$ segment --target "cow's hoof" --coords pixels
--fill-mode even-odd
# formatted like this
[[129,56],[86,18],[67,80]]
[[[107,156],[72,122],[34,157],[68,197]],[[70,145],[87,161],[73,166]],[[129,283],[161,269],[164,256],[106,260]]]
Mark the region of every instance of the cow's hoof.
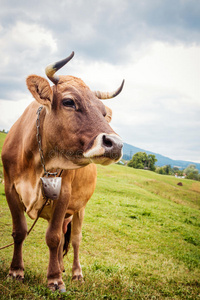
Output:
[[66,292],[65,285],[63,283],[59,284],[55,283],[52,283],[48,285],[48,288],[53,292],[57,291],[57,290],[61,293],[65,293]]
[[10,270],[8,276],[7,275],[8,280],[11,279],[18,280],[16,281],[24,282],[24,271],[20,269],[16,270]]
[[75,275],[72,277],[72,281],[84,282],[83,276],[81,275]]
[[17,275],[16,277],[16,281],[17,280],[21,282],[24,282],[24,277],[23,277],[19,275]]
[[55,292],[57,288],[57,285],[56,285],[52,283],[53,284],[50,284],[48,285],[48,289],[53,292]]

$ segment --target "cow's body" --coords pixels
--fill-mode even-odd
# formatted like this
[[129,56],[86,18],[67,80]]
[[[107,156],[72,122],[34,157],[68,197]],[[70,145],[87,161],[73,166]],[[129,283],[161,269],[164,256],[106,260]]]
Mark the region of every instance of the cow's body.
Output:
[[9,275],[20,280],[24,279],[24,268],[22,256],[22,245],[27,233],[27,226],[24,211],[35,220],[44,202],[40,178],[45,175],[41,160],[36,137],[37,131],[36,125],[37,111],[41,103],[44,107],[39,117],[39,127],[46,170],[63,169],[62,178],[62,186],[59,199],[48,202],[40,215],[49,222],[46,236],[46,242],[49,248],[50,257],[47,276],[49,288],[53,290],[57,288],[61,291],[66,291],[62,280],[64,235],[67,231],[67,225],[72,222],[71,240],[74,251],[74,260],[72,270],[73,279],[83,279],[79,258],[79,246],[81,238],[81,229],[86,205],[94,191],[96,183],[96,166],[90,162],[105,164],[117,161],[121,155],[122,142],[108,124],[110,117],[110,111],[94,95],[80,79],[68,76],[64,76],[51,80],[56,84],[51,89],[46,79],[33,75],[27,79],[27,86],[36,100],[30,104],[23,114],[13,126],[7,136],[2,151],[2,157],[4,168],[5,187],[6,197],[11,211],[13,223],[14,252]]
[[[38,103],[35,100],[25,111],[23,115],[16,122],[9,132],[5,141],[2,154],[4,162],[5,172],[8,167],[9,177],[9,184],[13,185],[20,198],[20,202],[31,219],[36,219],[38,211],[41,207],[44,201],[42,194],[41,183],[40,178],[45,174],[41,166],[40,156],[37,143],[35,143],[36,139],[36,113],[39,107]],[[79,200],[74,201],[70,201],[68,210],[70,210],[72,215],[76,211],[80,210],[86,204],[81,197],[81,193],[90,194],[86,197],[88,201],[94,191],[94,184],[96,181],[96,166],[93,164],[76,170],[70,170],[71,166],[69,164],[69,170],[65,170],[62,174],[62,185],[68,179],[72,178],[72,184],[74,180],[76,183],[72,190],[79,194]],[[49,170],[61,167],[56,165],[56,160],[59,160],[62,155],[57,149],[52,149],[49,155],[52,159],[47,166]],[[77,204],[74,203],[77,202],[81,206],[76,209]],[[86,184],[85,183],[89,180],[91,184]],[[48,215],[45,219],[51,219]],[[72,168],[76,168],[73,164]],[[77,177],[78,181],[74,179]],[[83,186],[86,185],[87,189]]]

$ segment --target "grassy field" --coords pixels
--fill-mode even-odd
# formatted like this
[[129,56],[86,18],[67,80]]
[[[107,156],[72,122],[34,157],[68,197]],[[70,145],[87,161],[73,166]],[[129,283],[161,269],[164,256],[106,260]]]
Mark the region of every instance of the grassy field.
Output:
[[[46,289],[46,275],[48,260],[48,249],[45,243],[45,232],[47,225],[45,221],[40,219],[34,230],[24,243],[25,279],[23,284],[6,279],[12,255],[12,247],[0,251],[0,299],[200,299],[200,182],[182,179],[183,186],[178,186],[179,179],[154,173],[149,171],[137,170],[117,165],[106,167],[98,166],[98,181],[95,193],[87,206],[83,229],[83,239],[81,244],[80,255],[85,280],[83,284],[71,282],[72,248],[70,249],[68,257],[65,261],[66,272],[63,277],[67,288],[67,293],[60,296],[57,292],[53,294]],[[11,222],[10,213],[6,202],[3,185],[0,183],[0,246],[12,242],[11,233]],[[0,134],[0,145],[6,135]],[[32,221],[27,219],[30,227]]]

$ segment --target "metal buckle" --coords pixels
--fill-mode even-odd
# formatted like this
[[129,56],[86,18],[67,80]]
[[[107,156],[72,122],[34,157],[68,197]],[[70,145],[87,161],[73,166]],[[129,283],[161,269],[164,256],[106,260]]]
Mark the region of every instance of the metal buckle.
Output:
[[62,178],[60,177],[56,177],[52,178],[48,177],[41,177],[42,184],[42,188],[44,197],[53,200],[57,200],[59,198],[61,189]]

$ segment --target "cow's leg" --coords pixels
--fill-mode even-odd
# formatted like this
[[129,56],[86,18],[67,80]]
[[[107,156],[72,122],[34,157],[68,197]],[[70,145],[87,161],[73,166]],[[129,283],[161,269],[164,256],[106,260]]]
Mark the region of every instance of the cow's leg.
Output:
[[78,212],[75,213],[73,217],[72,224],[72,231],[71,240],[74,252],[74,257],[72,269],[72,280],[78,280],[82,281],[83,280],[83,276],[81,267],[79,259],[79,247],[82,237],[82,225],[84,217],[85,209],[85,207]]
[[10,276],[19,280],[22,281],[24,280],[24,266],[22,254],[22,250],[23,242],[27,234],[27,226],[26,219],[24,215],[24,212],[23,207],[20,202],[19,197],[14,187],[10,188],[6,187],[5,190],[7,201],[8,202],[12,217],[13,225],[12,235],[14,240],[14,247],[13,258],[10,266],[9,275]]
[[62,232],[62,235],[60,245],[58,251],[58,258],[60,266],[61,272],[64,272],[65,271],[64,267],[63,258],[63,251],[64,239],[64,235]]
[[57,289],[59,289],[61,293],[62,292],[66,292],[64,283],[62,279],[62,271],[60,266],[59,255],[62,243],[63,232],[62,231],[63,223],[68,203],[69,195],[68,195],[67,199],[65,198],[64,200],[60,198],[59,200],[54,201],[54,209],[46,234],[46,242],[49,248],[49,262],[47,274],[48,283],[48,287],[53,291]]
[[[63,232],[61,242],[59,248],[58,258],[59,260],[61,270],[62,272],[66,271],[64,269],[63,257],[64,251],[65,249],[65,254],[67,254],[68,250],[68,244],[70,240],[71,230],[69,230],[68,225],[72,220],[73,216],[70,216],[64,220],[62,228]],[[64,245],[66,241],[65,240],[67,239],[67,245],[64,250]],[[66,248],[67,246],[67,250]],[[66,236],[67,234],[67,237]]]

